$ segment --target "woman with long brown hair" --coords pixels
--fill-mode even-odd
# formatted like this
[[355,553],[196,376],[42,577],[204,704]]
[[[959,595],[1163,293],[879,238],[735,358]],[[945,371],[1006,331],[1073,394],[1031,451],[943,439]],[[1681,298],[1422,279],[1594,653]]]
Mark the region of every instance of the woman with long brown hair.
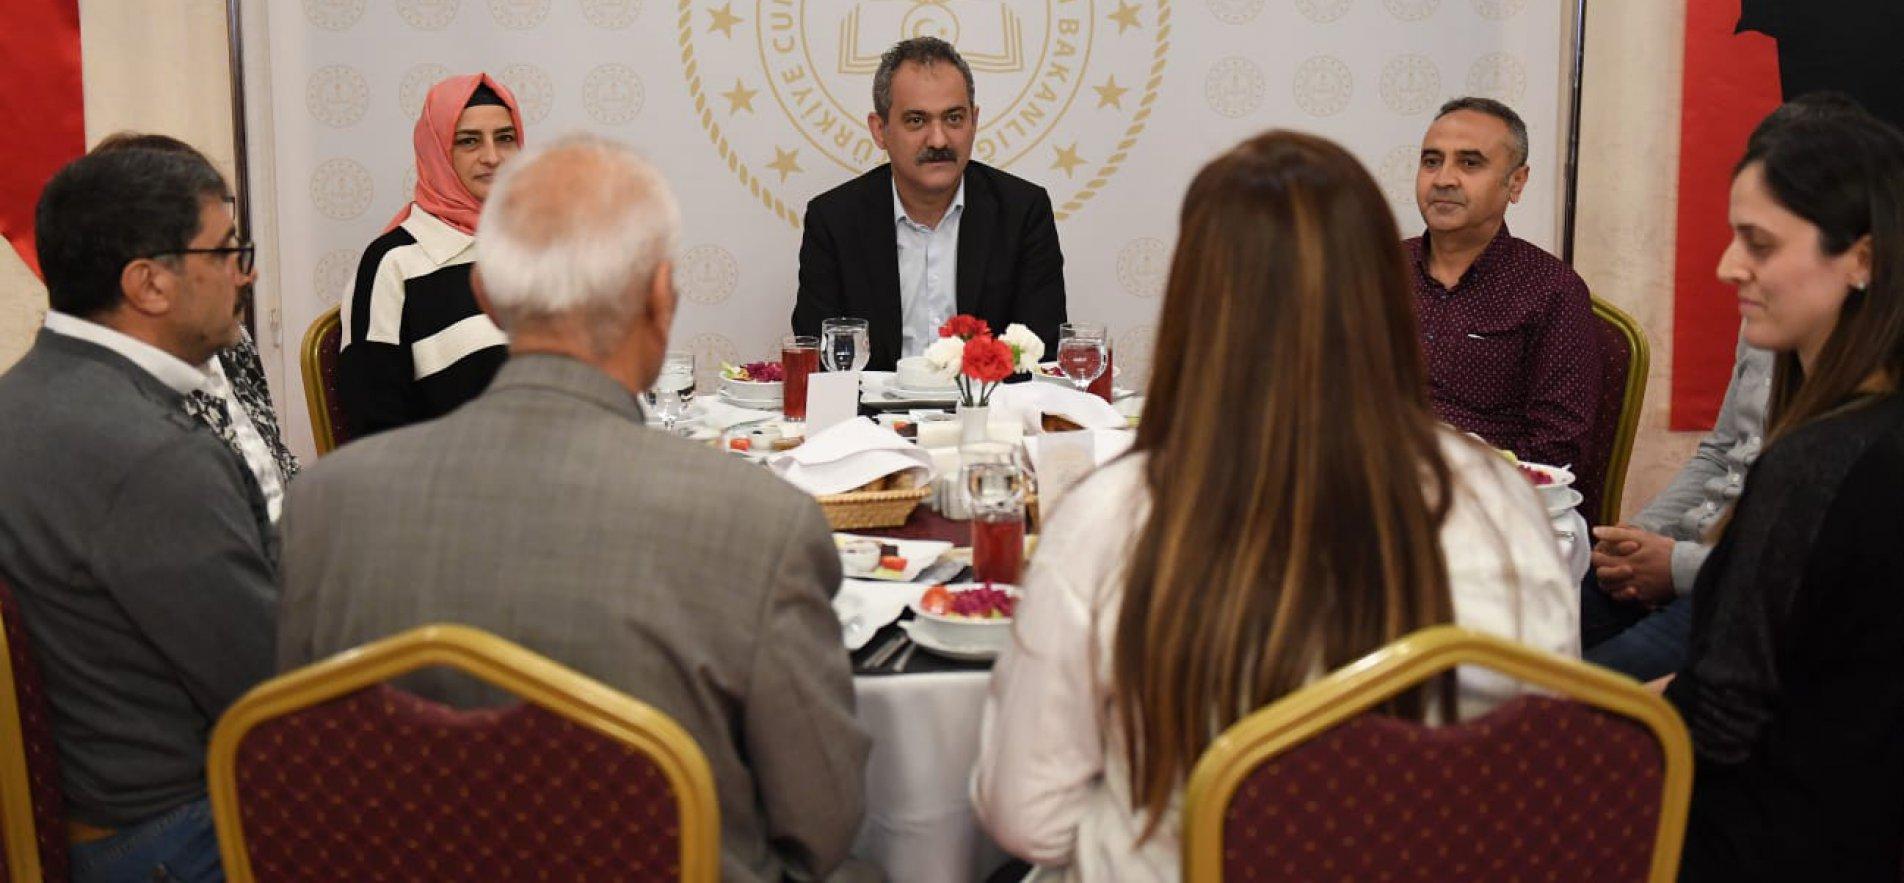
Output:
[[[1204,167],[1186,194],[1164,303],[1146,412],[1132,452],[1082,482],[1053,513],[1027,577],[1014,646],[999,660],[988,699],[974,800],[988,831],[1013,854],[1081,880],[1169,880],[1178,876],[1178,794],[1199,753],[1227,726],[1318,676],[1421,627],[1451,622],[1577,656],[1577,596],[1562,568],[1547,517],[1508,461],[1434,421],[1400,241],[1390,210],[1368,173],[1341,147],[1316,137],[1278,130],[1247,141]],[[1457,707],[1464,713],[1491,706],[1511,687],[1463,674]],[[1439,703],[1410,701],[1402,710],[1416,715]]]
[[1787,106],[1755,131],[1733,179],[1728,213],[1734,236],[1718,267],[1719,278],[1737,287],[1745,342],[1776,353],[1765,447],[1697,580],[1688,661],[1666,690],[1693,735],[1696,769],[1682,880],[1896,880],[1904,855],[1904,394],[1904,136],[1864,112],[1820,106],[1795,114]]

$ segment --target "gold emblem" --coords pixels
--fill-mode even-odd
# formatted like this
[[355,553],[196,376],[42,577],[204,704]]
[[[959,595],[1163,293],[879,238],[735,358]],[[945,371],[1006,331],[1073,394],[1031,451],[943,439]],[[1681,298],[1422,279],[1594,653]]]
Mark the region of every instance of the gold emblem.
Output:
[[441,64],[424,63],[412,66],[404,74],[399,82],[398,95],[400,106],[405,120],[413,122],[419,117],[429,90],[437,83],[451,75],[449,68]]
[[347,289],[352,283],[359,256],[358,252],[348,249],[339,249],[325,253],[316,263],[313,275],[314,289],[323,308],[337,305],[345,295]]
[[1389,60],[1383,67],[1379,84],[1379,92],[1385,106],[1394,113],[1406,116],[1420,113],[1433,106],[1440,93],[1440,77],[1438,69],[1429,57],[1418,54],[1405,54]]
[[592,26],[599,29],[612,30],[622,29],[631,25],[641,12],[641,0],[582,0],[581,6],[585,20]]
[[1116,271],[1119,282],[1130,294],[1142,298],[1155,298],[1163,293],[1172,253],[1163,240],[1152,237],[1141,237],[1131,240],[1118,250],[1116,262]]
[[1472,0],[1473,8],[1477,14],[1484,18],[1499,20],[1509,18],[1521,12],[1525,5],[1525,0]]
[[362,17],[367,5],[367,0],[304,0],[303,7],[307,20],[315,26],[327,30],[340,31],[349,29]]
[[1205,87],[1206,101],[1212,110],[1225,117],[1238,118],[1245,116],[1259,108],[1266,94],[1266,85],[1264,75],[1254,62],[1242,57],[1233,56],[1217,60],[1206,76]]
[[712,305],[724,302],[735,292],[738,280],[738,262],[732,253],[719,245],[703,244],[685,250],[679,260],[675,278],[683,296],[692,302]]
[[349,66],[333,65],[314,70],[307,82],[306,101],[308,110],[313,118],[329,126],[340,128],[347,127],[359,121],[367,110],[368,100],[368,85],[362,74]]
[[1317,117],[1331,116],[1345,110],[1353,94],[1353,75],[1347,65],[1338,58],[1327,55],[1311,57],[1298,67],[1293,84],[1296,103],[1304,112]]
[[872,77],[882,53],[900,39],[934,35],[955,44],[973,70],[979,115],[973,158],[1013,172],[1048,188],[1058,218],[1077,211],[1114,178],[1149,121],[1165,71],[1172,26],[1172,0],[678,0],[677,32],[695,112],[721,160],[768,211],[797,228],[805,200],[887,160],[867,130]]
[[1206,0],[1207,5],[1213,15],[1219,20],[1227,24],[1236,25],[1246,24],[1254,20],[1261,12],[1264,5],[1264,0]]
[[396,0],[397,12],[402,19],[414,28],[421,30],[441,30],[447,28],[454,20],[459,10],[460,0]]
[[586,75],[583,85],[583,106],[592,120],[604,125],[624,125],[634,120],[639,114],[645,102],[645,90],[636,72],[627,65],[612,63],[597,66]]
[[1441,0],[1383,0],[1385,8],[1398,20],[1411,22],[1423,20],[1433,14],[1440,5]]
[[1519,102],[1524,95],[1527,77],[1525,64],[1517,57],[1509,53],[1497,52],[1482,56],[1470,66],[1467,79],[1467,89],[1470,94],[1496,99],[1511,106]]
[[512,30],[526,30],[535,28],[545,19],[550,9],[550,0],[489,0],[489,6],[492,16],[499,25]]
[[1386,153],[1376,169],[1376,176],[1396,215],[1400,227],[1404,230],[1410,229],[1410,220],[1418,217],[1414,191],[1419,163],[1420,145],[1411,143],[1396,146]]
[[1352,0],[1296,0],[1295,6],[1305,18],[1317,23],[1329,23],[1341,18],[1350,8]]
[[534,64],[519,63],[506,66],[495,74],[496,79],[504,84],[515,96],[519,104],[519,109],[525,123],[538,123],[545,119],[550,111],[555,97],[553,83],[547,74]]
[[310,187],[313,204],[321,214],[334,220],[350,220],[360,216],[368,207],[375,191],[370,173],[362,164],[348,158],[335,158],[322,163],[312,173]]

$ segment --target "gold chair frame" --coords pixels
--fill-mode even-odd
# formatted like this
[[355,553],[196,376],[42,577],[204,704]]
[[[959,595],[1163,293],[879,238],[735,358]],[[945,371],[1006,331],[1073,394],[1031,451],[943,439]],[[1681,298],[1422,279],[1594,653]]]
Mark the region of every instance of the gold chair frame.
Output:
[[0,752],[0,837],[4,837],[5,863],[11,880],[36,881],[41,879],[42,870],[32,802],[30,776],[27,768],[23,727],[10,651],[4,626],[0,622],[0,745],[8,746]]
[[1623,402],[1612,449],[1608,454],[1604,489],[1601,498],[1600,519],[1607,523],[1616,523],[1620,520],[1624,486],[1644,402],[1650,366],[1650,347],[1647,337],[1636,319],[1610,302],[1594,296],[1590,301],[1595,317],[1615,326],[1626,340],[1629,348],[1628,369],[1622,397]]
[[320,349],[325,335],[332,329],[341,326],[341,307],[333,306],[318,317],[306,332],[300,346],[300,360],[306,401],[317,455],[321,456],[336,448],[335,430],[328,405],[329,395],[325,387],[320,366]]
[[720,878],[719,809],[711,769],[696,742],[680,725],[655,708],[490,633],[460,625],[439,624],[420,627],[343,653],[264,682],[241,698],[217,722],[209,748],[208,773],[211,806],[225,872],[234,883],[255,881],[242,829],[236,771],[238,748],[248,733],[262,723],[429,666],[450,666],[633,748],[653,760],[662,771],[680,806],[681,881],[713,883]]
[[1184,807],[1183,876],[1186,883],[1213,883],[1222,879],[1222,838],[1225,813],[1241,782],[1260,765],[1437,674],[1460,665],[1481,665],[1524,682],[1639,722],[1653,732],[1661,744],[1665,767],[1659,821],[1648,881],[1668,883],[1676,878],[1692,782],[1692,756],[1689,735],[1677,712],[1658,695],[1610,671],[1453,626],[1436,626],[1412,633],[1243,719],[1220,735],[1197,762],[1187,783]]

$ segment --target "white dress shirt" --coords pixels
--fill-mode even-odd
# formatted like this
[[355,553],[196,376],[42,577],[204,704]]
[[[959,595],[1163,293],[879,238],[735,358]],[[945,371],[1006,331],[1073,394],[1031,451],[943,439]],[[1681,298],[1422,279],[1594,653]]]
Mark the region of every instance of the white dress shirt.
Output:
[[960,224],[965,203],[965,187],[962,181],[952,202],[936,227],[926,227],[909,218],[894,184],[893,196],[902,315],[902,338],[901,357],[922,355],[926,347],[938,339],[938,328],[956,314],[957,253]]
[[271,521],[277,522],[283,501],[284,480],[266,444],[241,403],[235,398],[233,389],[216,357],[210,359],[205,367],[196,367],[157,347],[100,324],[56,311],[48,311],[44,327],[49,331],[96,344],[125,357],[180,395],[188,395],[201,390],[224,402],[243,461],[258,481]]
[[[1112,656],[1129,549],[1149,514],[1143,456],[1131,456],[1104,466],[1067,495],[1051,515],[1026,578],[1015,624],[1017,634],[996,665],[984,709],[980,751],[973,778],[973,803],[984,826],[1004,849],[1043,866],[1040,877],[1088,881],[1175,881],[1180,876],[1180,792],[1150,840],[1137,844],[1148,818],[1134,811],[1126,748],[1110,695]],[[1452,593],[1455,624],[1572,658],[1579,657],[1577,588],[1566,577],[1547,517],[1529,486],[1505,460],[1446,430],[1441,443],[1458,492],[1439,535]],[[1519,693],[1519,688],[1501,676],[1462,670],[1458,675],[1460,715],[1468,719]]]

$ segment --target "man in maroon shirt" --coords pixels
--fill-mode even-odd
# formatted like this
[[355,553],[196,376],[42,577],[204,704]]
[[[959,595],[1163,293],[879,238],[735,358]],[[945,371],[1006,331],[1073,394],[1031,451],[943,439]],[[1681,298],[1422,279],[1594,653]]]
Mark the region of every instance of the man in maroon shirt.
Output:
[[1602,380],[1588,289],[1572,269],[1536,246],[1509,235],[1504,218],[1507,207],[1519,199],[1529,173],[1526,126],[1513,110],[1492,99],[1467,97],[1445,103],[1423,139],[1416,188],[1418,206],[1427,228],[1422,236],[1404,242],[1413,263],[1417,307],[1433,402],[1440,419],[1529,461],[1559,465],[1582,463]]

